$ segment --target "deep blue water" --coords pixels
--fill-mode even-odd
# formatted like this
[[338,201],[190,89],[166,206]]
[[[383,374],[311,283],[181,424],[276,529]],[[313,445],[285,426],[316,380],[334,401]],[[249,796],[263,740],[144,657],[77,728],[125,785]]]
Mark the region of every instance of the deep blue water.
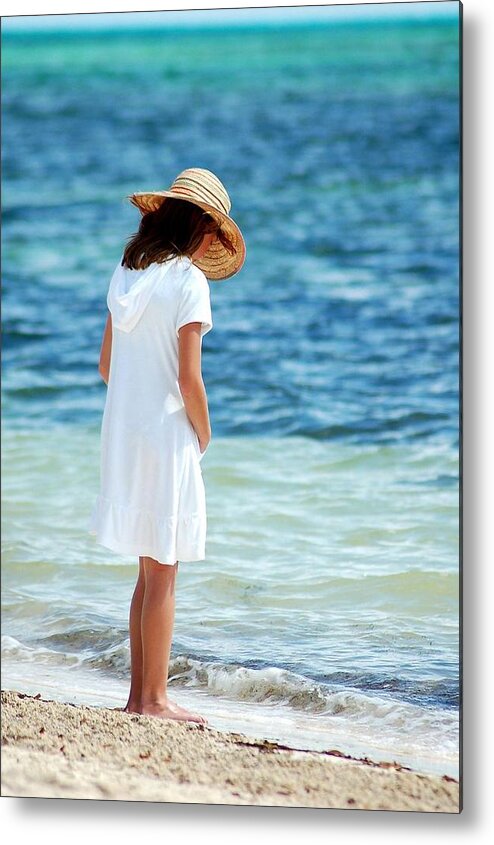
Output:
[[181,169],[192,165],[209,167],[223,179],[232,197],[232,214],[244,232],[248,256],[240,274],[224,282],[211,282],[214,329],[204,341],[203,365],[215,435],[298,435],[363,443],[458,438],[459,176],[458,30],[455,22],[371,26],[348,26],[235,31],[4,36],[3,81],[3,226],[4,418],[12,427],[99,422],[105,392],[97,370],[109,279],[127,238],[138,224],[138,213],[124,198],[134,190],[167,187]]

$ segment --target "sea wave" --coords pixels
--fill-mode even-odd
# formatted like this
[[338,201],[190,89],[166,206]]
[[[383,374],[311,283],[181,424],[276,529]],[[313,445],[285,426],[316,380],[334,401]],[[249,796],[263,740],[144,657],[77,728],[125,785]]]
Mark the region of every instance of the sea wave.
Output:
[[[451,679],[429,680],[425,679],[415,683],[401,679],[346,672],[335,672],[323,677],[311,678],[285,668],[271,665],[255,666],[228,663],[180,654],[171,658],[169,669],[169,686],[192,687],[216,696],[238,701],[285,705],[293,710],[315,715],[342,716],[360,719],[368,716],[390,720],[402,718],[403,708],[427,709],[454,713],[457,702],[457,684]],[[130,654],[128,638],[115,638],[113,629],[105,638],[99,633],[89,637],[87,632],[72,636],[46,638],[43,645],[31,646],[9,635],[2,636],[2,658],[24,662],[93,669],[121,676],[130,672]]]

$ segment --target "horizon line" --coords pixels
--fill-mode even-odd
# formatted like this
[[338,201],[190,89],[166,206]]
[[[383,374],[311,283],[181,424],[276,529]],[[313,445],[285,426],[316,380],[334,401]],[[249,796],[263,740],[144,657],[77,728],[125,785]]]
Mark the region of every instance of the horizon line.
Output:
[[284,27],[306,24],[339,24],[396,21],[412,21],[453,20],[459,19],[461,5],[459,0],[433,0],[414,2],[396,2],[386,2],[307,6],[285,6],[202,9],[136,12],[132,11],[46,14],[32,15],[1,15],[2,30],[5,34],[68,31],[120,31],[168,29],[242,28],[272,25]]

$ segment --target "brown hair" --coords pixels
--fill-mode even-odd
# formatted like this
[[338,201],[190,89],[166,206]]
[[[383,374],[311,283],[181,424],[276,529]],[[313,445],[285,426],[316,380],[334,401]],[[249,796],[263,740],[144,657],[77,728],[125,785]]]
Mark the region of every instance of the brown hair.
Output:
[[186,200],[171,198],[166,198],[156,210],[145,213],[141,219],[138,232],[131,235],[125,248],[121,264],[131,269],[144,269],[154,262],[163,263],[168,259],[177,255],[191,257],[201,244],[205,234],[215,232],[218,238],[228,251],[233,254],[234,246],[213,216],[195,204]]

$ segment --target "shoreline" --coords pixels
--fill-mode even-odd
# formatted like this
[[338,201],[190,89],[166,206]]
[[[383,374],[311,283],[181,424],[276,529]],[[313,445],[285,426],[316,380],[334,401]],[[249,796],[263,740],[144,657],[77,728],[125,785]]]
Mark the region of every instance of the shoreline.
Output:
[[375,762],[367,758],[357,759],[336,750],[319,752],[294,749],[278,743],[195,724],[124,713],[120,710],[52,701],[11,690],[2,691],[2,796],[80,798],[219,804],[307,807],[454,813],[460,813],[460,782],[446,775],[435,776],[413,771],[395,762]]

